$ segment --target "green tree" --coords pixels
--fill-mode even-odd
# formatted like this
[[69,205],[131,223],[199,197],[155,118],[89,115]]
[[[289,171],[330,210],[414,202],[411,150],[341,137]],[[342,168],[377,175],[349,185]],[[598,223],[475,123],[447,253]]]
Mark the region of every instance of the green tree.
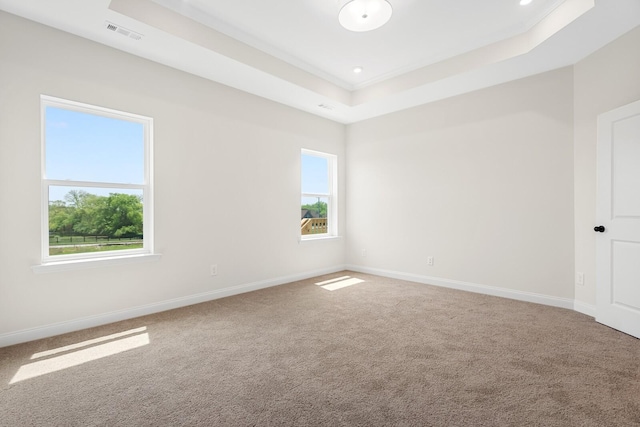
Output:
[[140,197],[135,195],[111,193],[101,208],[99,218],[104,229],[105,234],[116,237],[131,237],[143,234],[143,205]]
[[73,230],[76,234],[83,235],[102,235],[99,220],[103,196],[99,196],[88,193],[82,190],[72,190],[64,197],[74,208],[72,216]]
[[77,208],[82,208],[85,204],[87,199],[91,194],[83,190],[70,190],[64,197],[65,201],[72,207]]
[[326,218],[327,216],[327,203],[322,201],[319,198],[316,203],[312,204],[306,204],[301,206],[301,209],[306,209],[316,213],[317,214],[319,218]]
[[52,201],[49,205],[49,231],[52,232],[64,235],[68,235],[72,232],[73,228],[72,214],[73,208],[69,206],[68,207],[64,201]]
[[112,193],[108,196],[100,196],[81,190],[72,190],[64,196],[65,201],[59,201],[51,202],[49,208],[49,231],[67,235],[73,234],[86,236],[133,237],[143,235],[143,205],[140,196],[117,193]]

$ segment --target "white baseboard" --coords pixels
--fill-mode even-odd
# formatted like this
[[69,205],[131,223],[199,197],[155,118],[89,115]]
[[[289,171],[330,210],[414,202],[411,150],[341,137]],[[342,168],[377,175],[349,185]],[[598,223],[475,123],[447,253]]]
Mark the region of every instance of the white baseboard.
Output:
[[366,267],[355,265],[347,265],[346,268],[352,271],[365,273],[402,280],[443,287],[500,297],[574,310],[576,302],[572,299],[556,297],[540,294],[528,292],[513,290],[492,286],[427,276]]
[[574,301],[574,305],[573,309],[577,312],[584,314],[591,317],[596,317],[596,308],[594,305],[588,304],[578,301]]
[[286,276],[224,288],[202,293],[149,304],[77,319],[6,333],[0,335],[0,347],[12,345],[54,336],[66,333],[151,314],[195,304],[248,292],[328,274],[345,270],[345,265],[306,272],[304,273]]

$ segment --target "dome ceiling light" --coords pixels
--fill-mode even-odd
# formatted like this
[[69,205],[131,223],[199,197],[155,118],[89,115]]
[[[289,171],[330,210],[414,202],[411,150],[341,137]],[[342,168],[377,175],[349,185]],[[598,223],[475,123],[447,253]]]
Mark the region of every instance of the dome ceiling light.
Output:
[[386,0],[351,0],[342,7],[339,13],[339,21],[342,26],[348,30],[356,32],[362,32],[374,30],[382,26],[388,22],[393,12],[391,4]]

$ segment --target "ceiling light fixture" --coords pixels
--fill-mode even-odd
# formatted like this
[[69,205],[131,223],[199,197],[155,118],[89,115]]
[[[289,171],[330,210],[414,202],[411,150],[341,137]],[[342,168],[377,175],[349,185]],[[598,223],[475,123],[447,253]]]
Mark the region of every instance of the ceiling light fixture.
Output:
[[524,5],[522,6],[530,4],[532,0],[520,0],[520,5]]
[[348,30],[356,32],[363,32],[376,29],[387,23],[391,17],[393,11],[390,3],[386,0],[351,0],[342,7],[338,16],[340,24]]
[[357,66],[353,68],[353,72],[357,74],[362,72],[363,71],[363,67],[361,66]]

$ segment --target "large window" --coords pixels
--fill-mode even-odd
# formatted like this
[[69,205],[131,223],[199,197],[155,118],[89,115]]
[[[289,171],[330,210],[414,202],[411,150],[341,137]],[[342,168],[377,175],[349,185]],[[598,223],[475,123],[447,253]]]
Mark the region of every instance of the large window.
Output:
[[301,161],[301,238],[306,239],[317,237],[337,236],[337,159],[334,155],[308,150],[302,150]]
[[152,253],[152,155],[152,119],[132,114],[50,97],[42,95],[42,219],[42,258],[46,262]]

